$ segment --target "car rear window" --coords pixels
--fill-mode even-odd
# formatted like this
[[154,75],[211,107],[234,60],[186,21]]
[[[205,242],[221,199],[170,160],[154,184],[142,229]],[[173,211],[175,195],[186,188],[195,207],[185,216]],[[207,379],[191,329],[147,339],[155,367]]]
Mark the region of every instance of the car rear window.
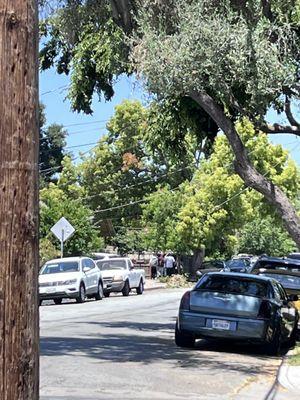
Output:
[[117,270],[126,269],[126,260],[108,259],[109,260],[98,261],[97,264],[98,268],[103,271],[106,270]]
[[222,275],[218,276],[214,275],[205,275],[199,282],[196,287],[196,290],[211,291],[222,293],[227,293],[245,295],[250,296],[267,297],[268,295],[269,286],[267,282],[260,282],[256,280],[246,279],[235,277],[230,277]]

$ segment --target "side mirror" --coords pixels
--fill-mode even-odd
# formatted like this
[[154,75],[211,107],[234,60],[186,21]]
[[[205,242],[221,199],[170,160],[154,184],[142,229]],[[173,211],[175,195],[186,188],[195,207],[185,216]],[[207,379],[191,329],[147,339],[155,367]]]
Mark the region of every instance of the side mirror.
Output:
[[129,269],[130,271],[134,270],[134,266],[130,266]]
[[201,275],[202,277],[202,273],[200,271],[196,271],[196,276],[200,277]]
[[288,296],[288,300],[294,302],[298,301],[299,299],[298,295],[292,294]]
[[91,269],[85,266],[84,268],[83,266],[83,272],[85,273],[89,271]]

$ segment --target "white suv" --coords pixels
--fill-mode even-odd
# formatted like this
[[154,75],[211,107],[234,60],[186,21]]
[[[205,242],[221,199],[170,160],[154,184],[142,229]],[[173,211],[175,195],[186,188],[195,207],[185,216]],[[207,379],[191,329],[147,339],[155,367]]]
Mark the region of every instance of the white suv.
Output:
[[40,306],[43,300],[54,300],[55,304],[61,304],[63,298],[74,298],[79,303],[83,303],[87,297],[93,297],[97,300],[101,300],[103,297],[103,283],[101,273],[99,269],[91,258],[85,257],[67,257],[69,258],[54,259],[46,262],[40,271],[39,278],[39,296]]

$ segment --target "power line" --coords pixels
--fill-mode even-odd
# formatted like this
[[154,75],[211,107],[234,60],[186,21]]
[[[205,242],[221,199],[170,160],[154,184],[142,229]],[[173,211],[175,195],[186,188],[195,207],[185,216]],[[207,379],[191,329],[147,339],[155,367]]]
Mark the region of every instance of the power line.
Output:
[[40,96],[43,96],[57,91],[66,89],[70,86],[69,85],[65,85],[54,89],[46,91],[40,94]]

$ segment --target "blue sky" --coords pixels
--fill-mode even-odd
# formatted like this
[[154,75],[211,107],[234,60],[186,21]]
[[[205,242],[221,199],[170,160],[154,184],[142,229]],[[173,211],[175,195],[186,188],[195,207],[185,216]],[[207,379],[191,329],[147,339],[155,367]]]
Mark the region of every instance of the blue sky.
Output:
[[[69,78],[64,75],[58,75],[53,69],[40,73],[40,98],[46,107],[47,124],[56,123],[64,125],[69,133],[67,140],[67,146],[78,146],[87,143],[96,143],[105,131],[105,125],[107,121],[114,113],[114,107],[126,99],[138,99],[144,101],[148,97],[143,92],[140,84],[136,82],[134,78],[121,77],[115,87],[115,95],[110,102],[101,101],[100,103],[95,96],[93,104],[94,115],[87,115],[71,112],[70,103],[66,98],[69,82]],[[292,157],[300,166],[300,138],[293,135],[270,135],[271,142],[281,144],[290,151]],[[70,149],[76,157],[79,152],[85,152],[95,146],[91,144],[82,147]],[[275,112],[271,111],[267,114],[270,122],[281,122]]]

